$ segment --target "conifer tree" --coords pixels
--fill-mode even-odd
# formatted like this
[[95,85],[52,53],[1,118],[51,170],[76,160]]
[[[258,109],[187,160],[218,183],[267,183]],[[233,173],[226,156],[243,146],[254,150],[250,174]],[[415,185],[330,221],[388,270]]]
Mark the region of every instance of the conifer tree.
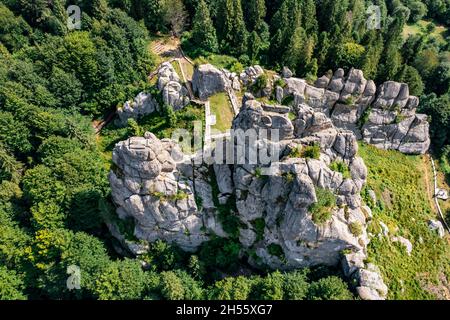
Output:
[[255,30],[260,22],[263,21],[266,15],[266,8],[265,1],[263,0],[245,0],[244,3],[244,14],[247,27],[249,31],[255,31]]
[[218,44],[217,40],[216,31],[213,25],[210,15],[209,9],[207,5],[204,0],[199,0],[196,12],[193,20],[192,37],[194,43],[198,45],[202,49],[212,52],[216,52],[218,49]]
[[220,31],[221,47],[228,53],[237,56],[247,53],[247,42],[248,34],[244,20],[242,6],[240,0],[223,0],[221,8],[222,16],[219,23],[221,32]]

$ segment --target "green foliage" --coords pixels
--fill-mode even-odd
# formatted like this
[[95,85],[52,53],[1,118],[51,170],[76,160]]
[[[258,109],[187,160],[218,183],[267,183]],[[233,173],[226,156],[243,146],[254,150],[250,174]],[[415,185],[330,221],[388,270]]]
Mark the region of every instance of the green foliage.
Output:
[[267,249],[268,253],[272,255],[280,258],[280,259],[284,258],[284,252],[281,246],[277,244],[272,243],[268,245]]
[[134,300],[142,298],[144,291],[146,288],[146,278],[139,262],[134,260],[126,259],[124,260],[111,262],[99,276],[96,282],[96,286],[94,291],[96,296],[101,300]]
[[283,288],[284,290],[284,277],[282,273],[278,271],[269,274],[264,278],[260,278],[257,284],[255,285],[254,299],[261,300],[282,300],[284,295]]
[[0,300],[25,300],[26,296],[24,295],[24,291],[25,287],[22,278],[14,271],[8,270],[5,266],[0,266]]
[[330,163],[330,169],[336,172],[340,172],[343,176],[344,180],[345,179],[351,178],[350,170],[347,164],[344,162],[340,160],[337,160]]
[[351,222],[348,226],[350,231],[353,235],[357,237],[361,235],[362,235],[363,231],[363,227],[362,227],[361,223],[357,222]]
[[336,206],[336,198],[334,194],[330,191],[326,189],[316,187],[315,192],[316,190],[316,195],[317,201],[309,207],[309,211],[312,215],[312,220],[317,224],[325,223],[327,221],[331,218],[331,213],[332,209]]
[[320,145],[317,143],[312,144],[314,145],[307,146],[303,148],[301,153],[301,157],[306,158],[315,159],[319,159],[320,157]]
[[131,118],[127,120],[128,134],[131,136],[136,137],[142,137],[143,135],[143,131],[141,127],[138,124],[135,119]]
[[[414,249],[410,256],[404,254],[403,250],[393,245],[386,239],[373,238],[368,247],[368,256],[376,265],[380,266],[385,283],[390,288],[388,297],[392,299],[430,299],[436,297],[426,289],[426,284],[436,285],[439,274],[448,272],[450,254],[447,243],[429,231],[427,223],[429,219],[435,219],[435,213],[431,203],[427,196],[425,174],[426,164],[421,156],[407,156],[395,151],[385,151],[360,143],[359,153],[368,168],[367,187],[375,191],[379,202],[372,208],[373,216],[372,226],[377,234],[380,230],[379,221],[383,221],[392,230],[401,230],[401,235],[414,242]],[[414,241],[421,238],[423,241]]]
[[252,87],[252,90],[256,92],[258,92],[266,88],[266,87],[268,83],[268,78],[267,74],[264,73],[257,78]]
[[371,108],[369,107],[365,109],[363,113],[359,119],[357,123],[359,129],[361,130],[365,124],[366,124],[369,119],[369,117],[371,112]]
[[310,285],[308,293],[308,299],[313,300],[352,300],[353,298],[351,293],[348,288],[347,284],[341,279],[334,276],[329,276],[331,277],[324,278],[314,282]]
[[208,290],[208,299],[213,300],[246,300],[249,298],[254,280],[241,276],[233,278],[229,277],[222,280],[215,282],[213,286]]
[[235,270],[238,265],[239,255],[241,248],[240,243],[236,240],[226,239],[213,237],[210,241],[204,243],[201,247],[198,254],[200,260],[204,262],[206,266],[213,269],[216,268],[227,270]]
[[263,239],[264,235],[265,226],[265,222],[264,218],[258,218],[252,221],[252,222],[256,235],[256,241],[259,241]]
[[308,292],[309,286],[307,275],[309,271],[306,269],[298,270],[284,274],[284,286],[283,284],[284,298],[286,300],[302,300],[306,298]]
[[192,34],[192,39],[194,43],[202,49],[211,52],[216,52],[218,49],[218,44],[217,40],[216,31],[211,20],[210,15],[209,9],[207,5],[204,0],[200,0],[197,5],[196,12],[193,19]]
[[290,151],[289,156],[291,158],[301,158],[303,155],[303,151],[301,146],[298,146],[294,148]]
[[162,295],[165,299],[172,300],[180,300],[184,299],[185,294],[183,284],[181,280],[173,271],[161,272],[161,291]]

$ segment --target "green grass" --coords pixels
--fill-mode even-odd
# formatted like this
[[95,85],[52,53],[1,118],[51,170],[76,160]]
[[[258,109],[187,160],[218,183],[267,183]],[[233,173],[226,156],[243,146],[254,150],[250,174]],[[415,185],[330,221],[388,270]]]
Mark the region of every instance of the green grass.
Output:
[[331,218],[332,214],[332,210],[336,205],[336,198],[334,194],[330,191],[322,188],[316,187],[316,195],[317,201],[310,206],[309,211],[312,215],[312,220],[317,224],[322,224],[326,222]]
[[340,172],[343,176],[344,179],[351,178],[350,170],[346,163],[342,161],[333,161],[330,165],[330,169],[336,172]]
[[210,103],[211,113],[216,116],[216,124],[211,128],[224,132],[231,128],[234,116],[231,104],[226,93],[219,93],[209,98]]
[[429,21],[421,20],[417,22],[418,23],[405,25],[404,29],[403,30],[403,35],[404,39],[408,38],[409,35],[424,34],[425,34],[430,38],[436,38],[436,39],[439,43],[444,44],[446,43],[445,38],[444,38],[447,31],[447,28],[443,26],[436,25],[436,27],[434,31],[430,34],[429,34],[427,30],[427,26],[432,22]]
[[181,69],[179,64],[178,61],[174,61],[172,62],[171,63],[171,64],[176,72],[180,78],[181,82],[185,83],[183,78]]
[[213,65],[219,68],[225,68],[232,72],[234,72],[239,73],[243,71],[244,67],[239,62],[236,58],[227,55],[211,54],[207,56],[201,56],[195,59],[194,63],[199,65],[202,64],[206,64],[208,63]]
[[424,162],[420,156],[407,156],[395,151],[385,151],[360,143],[359,155],[363,158],[368,169],[367,187],[375,191],[378,201],[377,205],[372,205],[374,217],[368,228],[369,232],[376,234],[380,232],[379,222],[383,221],[388,226],[392,236],[397,235],[402,236],[410,240],[413,245],[413,249],[410,256],[405,253],[404,248],[384,237],[373,237],[368,248],[369,260],[379,266],[389,289],[388,299],[430,299],[435,298],[427,288],[442,289],[438,279],[442,276],[449,278],[450,272],[450,253],[447,241],[440,238],[428,229],[427,220],[437,218],[430,206],[424,179]]
[[[155,134],[159,138],[171,138],[174,130],[179,128],[188,130],[193,135],[194,121],[202,121],[204,126],[204,111],[202,107],[191,104],[180,110],[175,113],[177,117],[177,122],[175,126],[171,127],[167,119],[163,115],[156,112],[152,114],[148,115],[137,121],[143,132],[149,131]],[[104,161],[110,163],[112,155],[112,150],[117,142],[125,140],[131,136],[128,128],[118,128],[112,123],[111,123],[103,129],[97,141],[98,146],[101,151],[104,158]]]

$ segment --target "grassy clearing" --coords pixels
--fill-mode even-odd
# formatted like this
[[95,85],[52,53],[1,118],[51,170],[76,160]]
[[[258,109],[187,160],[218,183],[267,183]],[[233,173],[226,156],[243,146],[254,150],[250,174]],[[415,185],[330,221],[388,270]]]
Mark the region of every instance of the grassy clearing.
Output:
[[[175,129],[187,129],[192,135],[194,126],[194,121],[202,121],[204,124],[204,112],[203,107],[192,105],[188,105],[188,106],[176,112],[177,122],[175,126],[171,127],[167,119],[162,114],[156,113],[151,114],[138,120],[138,123],[144,132],[148,131],[154,133],[159,138],[171,138],[172,134]],[[118,128],[112,123],[103,129],[101,135],[98,137],[97,142],[99,148],[102,152],[105,162],[111,163],[112,151],[117,142],[125,140],[131,136],[128,128]]]
[[194,63],[198,65],[202,64],[206,64],[209,63],[219,68],[224,68],[230,70],[228,71],[239,73],[243,71],[244,67],[236,58],[230,56],[224,55],[215,54],[211,54],[207,56],[206,57],[202,56],[199,57],[194,60]]
[[415,24],[409,25],[405,25],[404,29],[403,30],[403,36],[405,40],[410,35],[423,34],[427,34],[429,38],[436,38],[436,40],[440,43],[446,44],[445,43],[445,35],[447,31],[447,28],[443,26],[436,25],[436,27],[432,33],[430,34],[427,30],[427,26],[431,23],[430,21],[420,20]]
[[216,124],[211,128],[224,132],[231,128],[234,116],[232,108],[226,93],[219,93],[209,98],[211,110],[211,114],[214,114],[216,117]]
[[389,228],[391,236],[398,235],[409,239],[413,245],[413,251],[409,257],[406,253],[404,247],[391,241],[385,237],[373,237],[368,249],[369,260],[374,262],[380,267],[389,290],[389,299],[430,299],[437,298],[431,292],[444,292],[442,280],[450,276],[450,252],[448,243],[446,239],[441,239],[427,228],[427,220],[436,218],[435,214],[431,207],[427,194],[424,176],[424,163],[421,156],[407,156],[395,151],[387,151],[379,150],[372,146],[360,144],[359,154],[364,160],[369,171],[367,183],[367,187],[374,190],[377,196],[378,203],[372,206],[374,217],[373,221],[369,226],[369,233],[378,234],[381,230],[379,222],[384,222]]

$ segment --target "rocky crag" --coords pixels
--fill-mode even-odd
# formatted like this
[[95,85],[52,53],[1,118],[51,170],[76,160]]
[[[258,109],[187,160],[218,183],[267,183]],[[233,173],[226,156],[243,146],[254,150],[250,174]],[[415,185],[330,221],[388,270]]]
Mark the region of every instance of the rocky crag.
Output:
[[[376,84],[371,80],[366,80],[361,70],[351,69],[346,77],[343,69],[338,69],[333,76],[323,76],[316,81],[314,85],[308,84],[306,80],[293,77],[291,71],[287,68],[283,68],[282,72],[267,83],[266,87],[257,92],[257,96],[274,97],[279,104],[288,104],[293,108],[303,103],[328,116],[336,127],[350,130],[360,139],[379,148],[396,150],[408,154],[424,154],[430,146],[429,127],[426,115],[415,113],[420,101],[417,97],[409,95],[409,88],[407,84],[390,81],[384,83],[377,88]],[[259,66],[248,67],[239,76],[230,73],[226,70],[220,70],[211,65],[201,65],[194,74],[193,81],[194,90],[201,99],[205,99],[218,92],[226,91],[233,87],[240,88],[234,84],[237,78],[243,86],[250,90],[258,77],[264,74],[264,70]]]
[[129,118],[136,119],[160,110],[163,104],[171,106],[175,111],[183,108],[188,105],[190,101],[187,89],[181,81],[179,76],[170,62],[165,62],[160,65],[157,74],[157,84],[158,92],[157,96],[150,94],[152,93],[142,92],[137,95],[134,100],[125,102],[122,107],[118,108],[117,112],[118,118],[116,124],[120,126],[126,126]]
[[[276,155],[278,171],[272,175],[262,176],[259,172],[263,165],[244,162],[238,165],[216,164],[210,166],[206,164],[194,165],[183,156],[177,146],[170,140],[158,140],[152,133],[147,133],[143,138],[135,137],[116,145],[113,155],[114,169],[110,174],[112,193],[120,218],[133,217],[136,223],[135,234],[137,238],[149,241],[160,239],[176,244],[185,250],[193,251],[213,234],[222,237],[230,236],[223,230],[219,221],[212,190],[211,172],[215,173],[215,180],[220,193],[217,200],[223,203],[235,198],[236,216],[240,219],[239,240],[242,245],[242,251],[253,265],[284,269],[292,269],[320,264],[333,265],[341,263],[346,276],[357,280],[359,294],[366,299],[383,299],[386,295],[387,289],[375,267],[364,263],[367,245],[369,241],[365,228],[371,216],[370,209],[362,205],[359,193],[365,182],[367,170],[362,159],[358,157],[356,138],[351,131],[336,128],[327,116],[302,103],[296,109],[297,118],[292,122],[288,116],[289,108],[267,108],[250,95],[246,95],[240,112],[233,122],[233,129],[253,129],[257,131],[263,128],[279,129],[281,141],[260,140],[257,144],[276,143],[278,147]],[[314,204],[323,202],[324,193],[333,200],[314,214]],[[350,171],[346,176],[330,168],[333,163],[340,163]],[[319,156],[315,159],[306,155],[308,149],[320,146]],[[234,148],[234,143],[227,143],[228,148]]]
[[[232,125],[233,130],[245,132],[254,131],[258,138],[247,145],[245,150],[262,149],[272,161],[263,163],[261,156],[253,160],[247,151],[238,160],[239,141],[247,141],[234,136],[212,147],[205,161],[193,161],[203,155],[185,156],[174,141],[160,140],[150,133],[118,143],[113,152],[114,169],[110,174],[112,194],[120,218],[132,217],[136,223],[135,237],[151,242],[160,239],[173,243],[188,251],[194,251],[213,235],[221,237],[237,236],[242,246],[242,255],[255,267],[267,267],[286,270],[317,265],[341,265],[344,274],[356,284],[356,289],[362,299],[384,299],[388,291],[377,267],[366,262],[369,239],[366,228],[372,217],[371,210],[362,202],[360,192],[366,183],[367,169],[362,159],[357,155],[359,138],[382,149],[392,149],[411,154],[421,154],[427,151],[430,143],[426,116],[415,113],[419,99],[409,95],[408,85],[389,81],[377,87],[373,81],[365,79],[360,70],[351,69],[346,77],[342,69],[337,70],[332,77],[323,76],[312,86],[302,79],[292,77],[290,69],[284,68],[279,76],[274,77],[255,93],[257,97],[273,97],[279,104],[265,104],[248,92],[244,95],[241,108]],[[192,83],[195,93],[203,100],[219,92],[245,88],[250,91],[265,71],[257,66],[247,68],[240,75],[205,64],[195,69]],[[239,221],[238,232],[234,236],[224,231],[216,203],[229,206]],[[161,70],[158,85],[162,92],[175,78],[168,65]],[[257,135],[265,129],[276,129],[279,136]],[[232,154],[232,161],[225,164],[225,156],[218,156],[220,150],[226,155]],[[186,100],[168,99],[181,107]],[[410,249],[406,239],[396,239]]]

